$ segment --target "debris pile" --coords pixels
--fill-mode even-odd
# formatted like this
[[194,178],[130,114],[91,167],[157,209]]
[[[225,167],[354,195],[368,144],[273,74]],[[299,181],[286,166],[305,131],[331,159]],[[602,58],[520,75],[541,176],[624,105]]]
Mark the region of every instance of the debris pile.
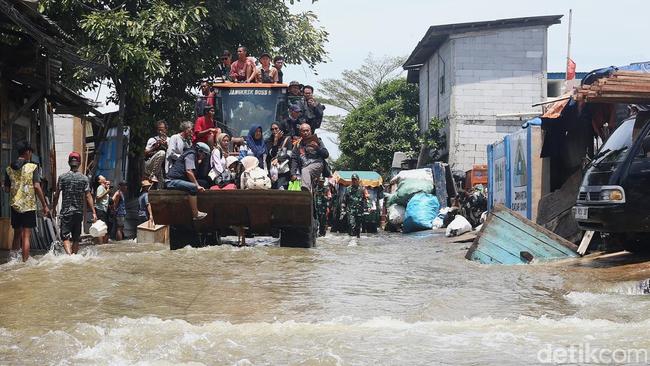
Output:
[[650,74],[646,73],[629,71],[614,71],[611,76],[598,79],[590,85],[584,85],[577,89],[576,100],[592,103],[646,103],[650,97]]

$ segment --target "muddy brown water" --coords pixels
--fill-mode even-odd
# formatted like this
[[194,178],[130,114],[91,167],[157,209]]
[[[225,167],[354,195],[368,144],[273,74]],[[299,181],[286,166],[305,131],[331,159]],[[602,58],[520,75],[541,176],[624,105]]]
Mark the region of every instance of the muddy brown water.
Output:
[[[639,290],[638,281],[650,278],[650,265],[643,259],[622,256],[598,260],[588,258],[557,263],[514,266],[485,266],[463,259],[469,244],[453,244],[429,232],[414,235],[382,234],[355,239],[329,234],[313,249],[278,248],[264,239],[256,240],[257,246],[244,248],[225,246],[172,251],[160,244],[138,245],[130,242],[83,248],[81,255],[71,257],[46,254],[23,264],[16,260],[0,265],[0,364],[113,365],[149,364],[234,365],[501,365],[543,364],[560,360],[561,351],[592,349],[625,351],[650,349],[650,297]],[[584,359],[581,364],[602,363],[602,359]]]

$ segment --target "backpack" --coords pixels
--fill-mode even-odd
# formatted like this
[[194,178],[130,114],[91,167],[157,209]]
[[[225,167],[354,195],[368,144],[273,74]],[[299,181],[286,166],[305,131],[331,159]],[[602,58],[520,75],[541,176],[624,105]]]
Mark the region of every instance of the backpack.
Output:
[[271,189],[271,180],[268,176],[266,171],[260,167],[256,167],[248,171],[243,173],[242,180],[244,184],[243,189]]

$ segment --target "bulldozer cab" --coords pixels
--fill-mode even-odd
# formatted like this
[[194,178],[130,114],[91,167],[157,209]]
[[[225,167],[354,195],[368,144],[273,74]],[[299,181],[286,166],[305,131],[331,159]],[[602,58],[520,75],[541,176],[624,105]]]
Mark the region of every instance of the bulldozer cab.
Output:
[[280,122],[287,118],[287,84],[235,83],[213,83],[213,89],[215,93],[216,107],[216,115],[219,126],[232,136],[246,136],[252,124],[261,124],[265,139],[269,136],[271,124],[276,121]]

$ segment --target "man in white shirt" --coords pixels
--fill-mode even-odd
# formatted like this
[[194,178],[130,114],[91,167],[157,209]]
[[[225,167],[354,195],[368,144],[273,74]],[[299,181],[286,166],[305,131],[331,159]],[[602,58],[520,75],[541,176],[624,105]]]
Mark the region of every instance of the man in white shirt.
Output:
[[158,181],[162,181],[164,179],[163,172],[164,163],[166,159],[166,152],[168,147],[167,126],[166,122],[162,120],[156,122],[156,127],[158,135],[150,138],[147,142],[144,153],[145,157],[145,177],[150,178],[155,177]]
[[166,172],[168,173],[171,166],[173,165],[174,161],[178,159],[185,150],[191,147],[191,143],[193,131],[193,122],[185,121],[180,124],[180,132],[170,137],[166,153]]

